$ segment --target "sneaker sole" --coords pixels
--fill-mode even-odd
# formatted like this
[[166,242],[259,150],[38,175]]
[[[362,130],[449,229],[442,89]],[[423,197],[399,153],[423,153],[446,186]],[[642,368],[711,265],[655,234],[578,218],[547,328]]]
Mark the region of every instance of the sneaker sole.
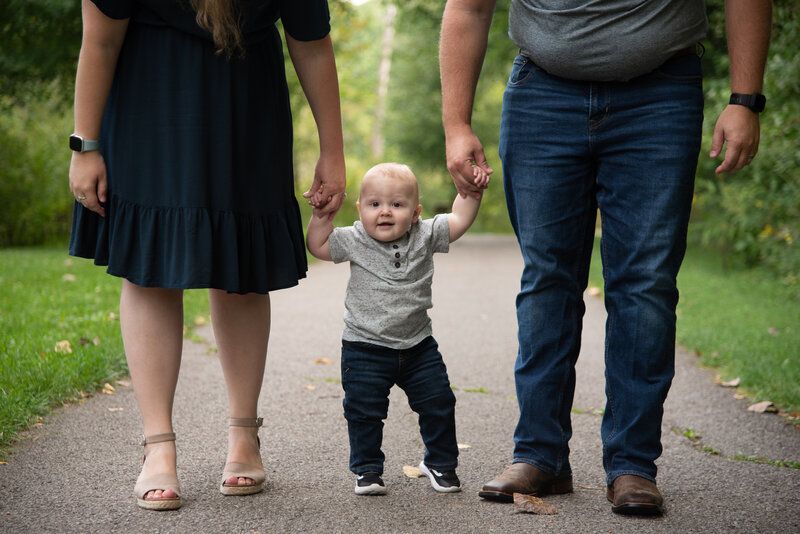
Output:
[[360,495],[386,495],[387,491],[386,486],[381,486],[377,484],[373,484],[369,486],[363,487],[356,485],[355,490],[355,494]]
[[434,476],[423,462],[419,463],[419,468],[423,475],[428,477],[434,490],[440,493],[449,493],[460,492],[463,488],[460,486],[444,487],[439,485],[436,481]]

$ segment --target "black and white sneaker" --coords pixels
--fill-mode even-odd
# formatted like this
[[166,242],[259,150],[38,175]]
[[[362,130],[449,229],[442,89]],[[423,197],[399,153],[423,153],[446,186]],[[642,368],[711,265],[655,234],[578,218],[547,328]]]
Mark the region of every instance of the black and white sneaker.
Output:
[[355,489],[355,493],[359,495],[386,495],[386,488],[380,474],[376,472],[367,472],[357,477]]
[[441,493],[460,492],[461,490],[461,483],[454,469],[453,470],[442,472],[427,467],[423,461],[419,465],[420,471],[429,478],[432,486],[436,491]]

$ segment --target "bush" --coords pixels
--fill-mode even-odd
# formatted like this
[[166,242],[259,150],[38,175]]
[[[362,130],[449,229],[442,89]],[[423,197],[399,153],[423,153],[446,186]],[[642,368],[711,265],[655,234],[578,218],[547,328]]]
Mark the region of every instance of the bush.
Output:
[[70,152],[67,147],[67,137],[72,128],[71,112],[59,88],[62,84],[54,82],[28,95],[13,99],[8,96],[0,96],[0,168],[0,198],[4,199],[3,208],[0,212],[0,246],[33,245],[63,241],[68,234],[71,220],[71,208],[73,200],[68,188],[68,175]]
[[761,116],[761,143],[758,156],[748,168],[735,174],[715,176],[714,169],[720,162],[707,158],[715,121],[727,101],[730,89],[727,74],[729,65],[724,43],[722,0],[713,0],[709,5],[710,31],[708,52],[705,59],[707,104],[704,143],[698,169],[694,223],[691,228],[693,238],[703,244],[720,249],[730,261],[747,266],[762,265],[784,282],[795,297],[800,297],[800,191],[800,152],[796,149],[800,141],[800,61],[796,52],[796,44],[800,38],[800,13],[793,7],[794,1],[775,1],[772,40],[765,78],[764,92],[768,98],[767,108]]

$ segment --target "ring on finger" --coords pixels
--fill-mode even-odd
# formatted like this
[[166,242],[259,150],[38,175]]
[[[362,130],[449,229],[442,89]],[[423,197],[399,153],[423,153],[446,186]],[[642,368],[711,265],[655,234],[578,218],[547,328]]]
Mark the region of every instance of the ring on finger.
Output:
[[87,197],[83,195],[79,195],[81,196],[77,196],[76,199],[77,200],[80,202],[86,201]]

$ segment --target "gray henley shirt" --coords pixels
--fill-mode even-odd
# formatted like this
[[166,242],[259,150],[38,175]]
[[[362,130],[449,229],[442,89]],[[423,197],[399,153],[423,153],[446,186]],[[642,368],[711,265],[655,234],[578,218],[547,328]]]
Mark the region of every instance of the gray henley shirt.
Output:
[[413,347],[432,334],[431,322],[427,312],[432,306],[431,290],[434,268],[433,253],[449,251],[449,227],[446,215],[442,214],[426,220],[418,220],[402,238],[391,242],[382,242],[368,235],[359,220],[353,226],[336,228],[329,238],[331,258],[336,263],[350,260],[350,276],[346,290],[343,339],[349,341],[360,341],[398,349]]

